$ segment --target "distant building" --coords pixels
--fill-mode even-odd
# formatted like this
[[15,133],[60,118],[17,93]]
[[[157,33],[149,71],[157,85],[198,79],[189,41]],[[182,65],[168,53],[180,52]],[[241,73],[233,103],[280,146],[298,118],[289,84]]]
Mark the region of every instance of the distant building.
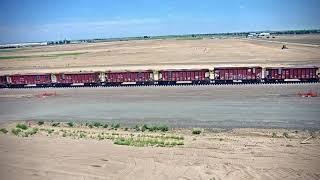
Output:
[[270,33],[267,33],[263,32],[259,34],[259,37],[270,37]]
[[255,37],[256,38],[263,37],[270,37],[270,33],[263,32],[259,33],[258,33],[252,32],[254,33],[250,33],[246,36],[251,38]]

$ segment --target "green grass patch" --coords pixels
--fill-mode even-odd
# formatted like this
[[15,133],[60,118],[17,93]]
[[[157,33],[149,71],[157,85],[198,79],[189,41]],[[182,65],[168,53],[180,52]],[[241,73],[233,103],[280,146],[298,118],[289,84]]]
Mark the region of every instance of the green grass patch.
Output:
[[28,128],[29,127],[25,124],[20,124],[20,123],[16,125],[16,129],[17,128],[24,130],[27,130]]
[[114,144],[121,145],[133,146],[140,147],[152,146],[165,147],[171,147],[180,145],[184,145],[183,141],[169,140],[168,140],[161,138],[145,138],[137,137],[139,138],[127,137],[119,137],[114,140]]

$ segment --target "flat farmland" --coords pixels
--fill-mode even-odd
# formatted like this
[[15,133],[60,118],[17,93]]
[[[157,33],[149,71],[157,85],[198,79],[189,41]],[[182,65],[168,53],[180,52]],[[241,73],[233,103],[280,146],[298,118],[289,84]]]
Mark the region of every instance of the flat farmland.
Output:
[[31,72],[50,72],[65,71],[120,70],[156,69],[175,68],[212,68],[212,66],[246,66],[250,65],[273,66],[312,65],[320,65],[320,50],[319,46],[313,46],[303,45],[307,43],[314,44],[315,39],[320,40],[319,35],[312,35],[312,37],[306,36],[300,37],[302,44],[287,44],[288,49],[282,50],[282,42],[287,40],[281,37],[276,37],[274,41],[278,38],[281,43],[262,40],[250,39],[237,39],[233,38],[221,39],[179,40],[174,39],[158,40],[144,40],[89,43],[23,48],[0,51],[0,74]]

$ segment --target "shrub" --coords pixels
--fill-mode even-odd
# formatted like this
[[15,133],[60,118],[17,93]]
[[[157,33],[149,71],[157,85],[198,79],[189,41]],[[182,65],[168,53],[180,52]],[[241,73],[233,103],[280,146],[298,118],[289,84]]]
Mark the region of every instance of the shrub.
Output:
[[94,127],[99,128],[101,125],[102,127],[102,124],[98,122],[93,122],[93,126],[96,126]]
[[54,132],[54,129],[47,129],[48,134],[52,134],[50,133]]
[[8,132],[5,128],[1,128],[0,131],[1,132],[5,134]]
[[38,121],[38,125],[40,126],[44,124],[44,121]]
[[164,125],[160,126],[157,128],[163,132],[165,132],[169,130],[168,126]]
[[52,125],[53,127],[57,127],[61,124],[58,122],[54,123]]
[[277,135],[274,131],[272,134],[272,138],[276,138],[277,136]]
[[124,131],[128,131],[128,127],[125,127]]
[[86,136],[87,135],[81,132],[80,134],[80,138],[85,138]]
[[88,126],[89,128],[93,128],[92,124],[89,124]]
[[103,127],[104,128],[108,128],[108,124],[104,124]]
[[69,122],[67,123],[69,127],[73,127],[74,126],[73,122]]
[[147,125],[145,124],[141,127],[141,131],[144,132],[144,131],[149,129]]
[[24,132],[23,137],[27,137],[35,134],[38,132],[38,128],[31,128],[33,129],[28,129],[28,130]]
[[20,123],[16,125],[16,129],[17,128],[24,130],[28,129],[27,125],[23,124],[20,124]]
[[117,129],[121,126],[120,125],[119,123],[115,124],[112,124],[111,127],[115,129]]
[[197,134],[197,135],[201,133],[201,130],[197,129],[194,129],[192,132],[192,134]]
[[185,144],[181,141],[176,144],[178,145],[183,145]]
[[137,131],[140,131],[140,129],[138,125],[135,125],[134,129]]
[[283,135],[284,137],[289,138],[289,136],[287,132],[284,132]]
[[18,128],[15,128],[10,131],[15,135],[19,135],[20,132],[22,132],[22,130]]

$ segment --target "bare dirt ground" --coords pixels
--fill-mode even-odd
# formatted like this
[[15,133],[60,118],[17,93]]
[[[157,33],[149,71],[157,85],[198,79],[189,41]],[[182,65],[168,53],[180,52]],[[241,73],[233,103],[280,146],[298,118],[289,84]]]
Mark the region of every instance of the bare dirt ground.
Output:
[[[299,65],[320,65],[320,54],[319,47],[313,47],[293,44],[288,46],[289,49],[281,50],[282,44],[271,42],[266,42],[257,40],[239,39],[234,39],[230,38],[228,39],[179,40],[149,40],[131,41],[109,42],[86,44],[75,44],[67,45],[26,48],[11,50],[0,51],[0,56],[1,60],[0,69],[1,74],[23,72],[51,72],[62,71],[119,70],[158,69],[187,68],[212,68],[212,66],[230,66],[235,65],[239,66],[246,65],[278,66]],[[303,43],[308,43],[312,38],[305,36],[304,38],[300,38]],[[319,39],[317,35],[315,39]]]
[[[111,140],[101,140],[86,138],[63,137],[52,134],[39,134],[29,137],[18,137],[11,134],[0,134],[0,173],[1,179],[90,179],[320,179],[320,140],[318,134],[307,141],[303,141],[310,136],[309,132],[279,129],[244,129],[222,130],[206,129],[199,135],[192,135],[190,128],[168,131],[167,134],[179,134],[184,137],[184,145],[172,147],[136,147],[113,144]],[[127,131],[119,130],[99,130],[94,128],[88,131],[98,131],[124,133],[136,133],[131,130]],[[141,134],[150,134],[150,132],[137,132]],[[54,132],[59,132],[56,127]]]

